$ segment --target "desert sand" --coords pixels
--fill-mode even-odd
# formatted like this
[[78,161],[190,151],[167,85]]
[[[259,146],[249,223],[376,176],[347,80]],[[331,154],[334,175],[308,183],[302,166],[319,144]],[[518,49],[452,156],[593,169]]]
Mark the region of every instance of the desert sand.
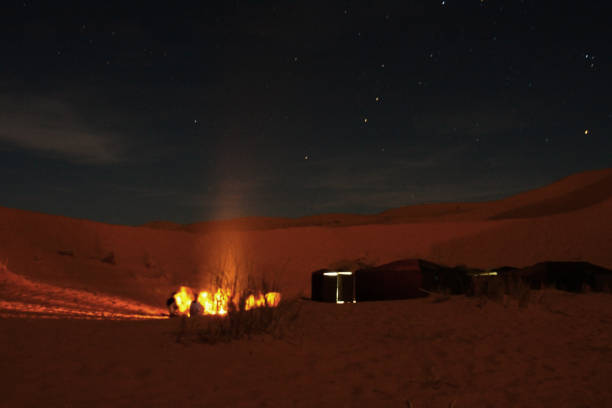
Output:
[[203,407],[372,407],[408,407],[408,400],[415,407],[447,407],[454,401],[455,407],[609,407],[612,396],[609,380],[612,370],[612,300],[609,294],[575,294],[553,291],[538,292],[526,308],[519,308],[515,302],[481,304],[475,299],[458,296],[437,304],[430,298],[400,301],[337,305],[304,302],[295,330],[289,337],[278,339],[263,336],[215,345],[202,344],[187,336],[178,344],[175,337],[180,325],[179,319],[133,322],[32,319],[4,319],[0,336],[3,380],[0,407],[164,407],[168,406]]
[[200,344],[192,334],[175,341],[181,320],[164,318],[164,301],[180,284],[204,288],[219,274],[262,277],[274,282],[286,298],[309,297],[312,270],[354,261],[377,264],[408,258],[421,258],[450,266],[462,264],[485,269],[505,265],[521,267],[547,260],[565,261],[584,260],[612,269],[612,168],[574,175],[545,187],[494,202],[420,205],[391,210],[375,215],[325,215],[291,219],[250,218],[185,225],[157,221],[143,226],[118,226],[0,207],[0,344],[1,356],[0,407],[41,406],[385,406],[446,407],[454,401],[455,406],[607,406],[612,404],[608,380],[612,374],[612,297],[608,294],[572,294],[548,290],[534,293],[527,307],[519,308],[515,301],[486,302],[457,295],[439,303],[433,298],[345,305],[317,304],[302,299],[302,310],[292,334],[280,339],[263,336],[215,345]]

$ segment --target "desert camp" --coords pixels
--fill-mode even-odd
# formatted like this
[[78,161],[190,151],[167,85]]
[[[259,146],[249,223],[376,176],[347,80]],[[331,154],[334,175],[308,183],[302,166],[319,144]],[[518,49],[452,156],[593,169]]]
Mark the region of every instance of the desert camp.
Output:
[[600,291],[609,291],[612,280],[612,270],[585,262],[543,262],[525,268],[503,267],[484,270],[462,266],[452,268],[438,265],[421,259],[410,259],[397,261],[374,267],[358,269],[354,271],[334,271],[322,269],[312,273],[311,284],[312,300],[337,303],[409,299],[427,296],[430,292],[442,292],[452,294],[474,294],[474,280],[499,281],[506,289],[519,282],[535,289],[549,287],[572,292],[579,292],[585,290]]

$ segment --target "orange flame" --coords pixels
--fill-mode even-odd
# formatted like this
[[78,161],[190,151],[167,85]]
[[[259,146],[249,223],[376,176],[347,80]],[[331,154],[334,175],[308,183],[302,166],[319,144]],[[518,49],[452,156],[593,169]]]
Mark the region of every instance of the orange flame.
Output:
[[278,292],[267,292],[265,296],[266,302],[266,306],[271,307],[277,307],[281,300],[281,294]]
[[194,298],[193,291],[189,288],[184,286],[180,286],[179,290],[174,296],[175,302],[178,308],[179,314],[184,315],[189,315],[189,310],[191,303]]
[[268,307],[276,307],[280,301],[281,297],[281,294],[277,292],[269,292],[265,294],[259,293],[257,298],[252,293],[245,301],[244,310],[249,310],[255,308],[267,306]]
[[[174,299],[176,304],[177,310],[175,314],[183,316],[190,316],[191,305],[194,300],[198,302],[204,315],[217,315],[222,316],[227,315],[231,303],[237,306],[237,301],[232,299],[232,294],[230,290],[219,288],[215,292],[201,291],[195,297],[193,289],[181,285],[178,292],[174,294]],[[269,292],[265,294],[261,293],[255,295],[251,294],[245,301],[244,308],[245,311],[260,307],[277,307],[281,299],[281,294],[278,292]]]
[[229,290],[219,288],[212,296],[209,292],[205,291],[201,291],[198,296],[197,300],[203,308],[203,313],[207,315],[223,315],[227,314],[229,301],[230,301],[231,293]]

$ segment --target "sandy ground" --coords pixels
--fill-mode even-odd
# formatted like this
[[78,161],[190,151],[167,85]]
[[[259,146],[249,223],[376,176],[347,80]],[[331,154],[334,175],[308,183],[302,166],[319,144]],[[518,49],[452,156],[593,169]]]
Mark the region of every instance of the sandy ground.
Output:
[[408,400],[415,407],[447,407],[454,401],[456,407],[603,407],[612,405],[612,388],[608,385],[612,372],[612,296],[608,294],[574,294],[548,290],[532,293],[531,303],[525,308],[519,308],[515,301],[481,303],[478,299],[459,296],[437,303],[434,298],[340,305],[304,301],[299,318],[289,335],[281,340],[265,336],[214,345],[201,344],[188,334],[179,344],[176,339],[181,320],[123,322],[113,321],[5,319],[0,322],[1,378],[0,407],[159,407],[172,406],[195,407],[314,407],[408,407]]

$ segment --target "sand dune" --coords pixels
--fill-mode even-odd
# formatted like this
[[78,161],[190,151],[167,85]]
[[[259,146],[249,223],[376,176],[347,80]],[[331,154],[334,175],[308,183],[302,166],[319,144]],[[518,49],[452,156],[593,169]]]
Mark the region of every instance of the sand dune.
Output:
[[520,218],[528,218],[552,215],[589,207],[612,197],[612,169],[603,169],[571,175],[544,187],[522,193],[496,201],[472,203],[438,203],[415,205],[387,210],[377,214],[322,214],[296,218],[268,217],[246,217],[228,220],[196,223],[184,225],[162,221],[151,222],[144,225],[151,228],[188,231],[193,232],[206,232],[218,230],[259,230],[313,226],[321,226],[338,227],[371,224],[391,224],[430,221],[473,221],[489,219]]
[[[422,258],[448,265],[464,264],[484,268],[506,265],[523,266],[546,260],[584,260],[610,268],[612,264],[612,205],[610,184],[612,169],[605,169],[571,176],[549,186],[498,201],[483,203],[425,205],[392,210],[373,216],[329,215],[292,220],[263,218],[212,223],[197,234],[175,226],[170,229],[119,226],[0,207],[0,258],[14,272],[32,279],[82,290],[93,290],[159,305],[177,285],[203,286],[216,273],[228,270],[242,274],[263,275],[278,282],[289,295],[309,294],[309,274],[314,270],[342,260],[360,259],[369,263],[382,263],[404,258]],[[290,221],[300,226],[279,228]],[[333,226],[325,225],[334,219],[338,222]]]
[[570,212],[598,204],[612,198],[612,171],[598,171],[567,178],[540,190],[519,195],[507,201],[514,206],[492,217],[492,219],[515,218],[530,218]]
[[612,204],[610,183],[612,170],[606,169],[572,176],[546,187],[491,203],[440,204],[409,207],[367,217],[378,218],[382,222],[347,225],[357,222],[354,216],[335,215],[303,218],[291,221],[324,224],[334,218],[339,226],[319,226],[309,225],[280,228],[287,220],[265,218],[228,221],[224,225],[243,225],[239,228],[218,227],[225,222],[211,223],[204,232],[195,233],[173,226],[172,230],[111,225],[0,207],[0,258],[13,272],[33,280],[80,290],[91,290],[159,305],[177,285],[184,284],[196,287],[204,285],[216,274],[226,272],[266,276],[275,281],[290,295],[309,295],[309,274],[314,270],[345,260],[361,260],[367,263],[378,264],[404,258],[422,258],[448,265],[464,264],[482,268],[511,265],[520,267],[546,260],[584,260],[610,268],[612,264]]

